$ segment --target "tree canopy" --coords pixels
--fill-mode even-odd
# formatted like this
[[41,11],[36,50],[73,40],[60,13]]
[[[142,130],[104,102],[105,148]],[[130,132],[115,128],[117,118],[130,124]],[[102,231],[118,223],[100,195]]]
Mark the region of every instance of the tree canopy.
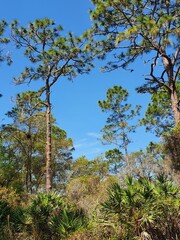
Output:
[[24,54],[29,60],[32,66],[25,68],[24,72],[22,72],[20,77],[14,79],[17,84],[26,83],[35,80],[40,80],[44,82],[44,86],[39,91],[40,95],[45,92],[46,122],[46,190],[49,191],[52,189],[52,151],[51,122],[51,87],[58,81],[60,77],[67,77],[70,81],[78,74],[88,73],[93,65],[91,62],[91,57],[83,46],[83,39],[79,37],[74,37],[72,33],[69,33],[67,37],[62,34],[63,29],[61,25],[55,25],[55,22],[50,19],[46,18],[44,19],[38,19],[33,22],[31,22],[27,28],[19,26],[17,21],[15,21],[11,24],[12,30],[12,36],[17,48],[24,48]]
[[[4,21],[0,21],[0,62],[7,61],[10,65],[11,61],[9,54],[4,47],[9,42],[15,44],[16,48],[9,47],[18,55],[18,60],[27,65],[19,76],[14,78],[16,85],[28,83],[28,91],[16,93],[12,108],[7,110],[6,117],[0,126],[0,240],[27,239],[32,240],[85,240],[134,239],[151,240],[177,239],[180,234],[179,221],[180,200],[179,195],[180,147],[180,108],[179,41],[179,9],[180,1],[171,0],[139,0],[90,0],[94,6],[90,12],[93,27],[77,38],[72,32],[65,34],[62,26],[48,18],[32,20],[26,27],[20,25],[16,20],[9,24]],[[109,72],[113,70],[123,68],[130,72],[133,79],[133,66],[141,69],[141,65],[132,64],[143,59],[149,68],[149,72],[145,77],[145,84],[135,89],[141,93],[151,93],[151,98],[143,117],[141,106],[136,104],[134,98],[129,98],[131,92],[118,84],[107,89],[106,98],[97,103],[106,117],[104,126],[101,131],[102,144],[114,146],[90,160],[85,154],[73,159],[73,152],[76,147],[85,145],[90,154],[95,154],[90,150],[92,145],[97,147],[96,142],[89,142],[85,139],[81,140],[81,144],[73,144],[73,140],[61,126],[60,121],[56,121],[53,108],[58,106],[58,96],[52,103],[53,89],[61,79],[72,80],[80,74],[89,73],[94,64],[93,59],[98,65],[105,60],[104,70]],[[150,139],[149,144],[142,149],[138,144],[144,141],[147,136],[138,134],[139,139],[135,144],[135,149],[131,148],[133,136],[141,126],[145,126],[147,132],[153,131],[160,139],[157,143]],[[71,112],[69,124],[74,124],[76,112]],[[9,37],[6,31],[7,26],[11,26]],[[99,122],[98,118],[94,113],[92,119]],[[94,87],[94,91],[100,96],[99,89]],[[36,87],[36,91],[32,90],[32,81]],[[91,129],[91,122],[79,124],[87,124]],[[23,56],[19,55],[19,50],[24,52]],[[92,131],[89,135],[98,136]],[[96,147],[97,152],[102,150]],[[72,111],[68,106],[67,111]],[[56,110],[61,111],[61,107]]]
[[138,88],[137,90],[142,93],[148,92],[153,93],[159,90],[163,87],[169,95],[175,124],[177,125],[180,121],[179,101],[177,91],[177,86],[179,70],[179,54],[180,50],[179,43],[179,0],[175,1],[152,1],[148,0],[136,1],[121,1],[115,0],[111,1],[107,0],[91,0],[94,5],[94,9],[90,11],[92,21],[94,23],[92,32],[94,36],[95,41],[92,45],[100,59],[104,59],[107,53],[112,53],[113,59],[108,62],[104,68],[107,72],[121,67],[125,69],[131,69],[130,63],[132,63],[141,56],[144,58],[144,62],[148,64],[149,68],[149,72],[145,78],[146,83]]

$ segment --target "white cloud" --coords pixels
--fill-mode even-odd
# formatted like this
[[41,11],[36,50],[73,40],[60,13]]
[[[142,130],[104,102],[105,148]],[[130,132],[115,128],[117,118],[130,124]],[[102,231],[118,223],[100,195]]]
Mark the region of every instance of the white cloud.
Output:
[[80,148],[86,148],[95,146],[99,144],[99,142],[97,141],[89,141],[87,138],[86,140],[84,139],[80,140],[77,141],[77,143],[76,141],[74,145],[75,149]]
[[74,141],[76,143],[74,145],[75,149],[84,147],[87,143],[88,139],[86,138],[81,139],[76,141],[78,142]]
[[91,137],[97,138],[97,139],[101,138],[101,134],[100,133],[92,132],[88,132],[87,135]]
[[87,132],[85,135],[85,137],[81,139],[78,139],[74,140],[74,146],[75,150],[73,154],[74,159],[76,159],[84,155],[85,157],[86,155],[87,159],[93,159],[99,156],[109,150],[109,146],[106,146],[102,144],[100,140],[101,138],[101,134],[97,132]]
[[89,154],[101,154],[103,150],[101,149],[103,148],[100,148],[96,147],[98,148],[93,148],[92,151],[91,150]]
[[88,133],[86,135],[90,137],[88,138],[83,138],[76,141],[74,141],[74,146],[75,150],[73,154],[74,158],[77,158],[83,155],[85,155],[88,159],[92,159],[96,157],[102,153],[103,153],[103,148],[100,142],[100,141],[96,138],[100,136],[99,134],[91,132]]

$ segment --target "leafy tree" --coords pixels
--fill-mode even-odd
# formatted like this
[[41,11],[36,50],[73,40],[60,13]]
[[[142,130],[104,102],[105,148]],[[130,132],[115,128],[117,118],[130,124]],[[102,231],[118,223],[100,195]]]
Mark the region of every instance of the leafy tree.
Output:
[[16,101],[18,103],[6,114],[13,120],[13,124],[7,124],[2,126],[1,131],[1,136],[3,140],[3,144],[8,154],[8,152],[12,151],[12,156],[8,155],[9,158],[7,163],[10,162],[15,167],[16,171],[20,172],[24,175],[21,175],[21,179],[25,179],[24,183],[27,191],[32,191],[32,182],[33,160],[33,155],[36,155],[35,142],[36,144],[37,139],[40,139],[40,136],[44,131],[42,123],[44,120],[45,115],[42,111],[44,106],[41,100],[37,98],[37,93],[28,91],[30,92],[19,94],[18,93]]
[[167,175],[170,174],[171,169],[168,167],[167,166],[165,159],[165,154],[162,146],[163,145],[150,142],[150,143],[144,151],[140,150],[141,151],[132,152],[129,158],[130,158],[130,162],[132,171],[132,176],[136,178],[139,177],[145,177],[149,178],[157,176],[159,174],[166,173]]
[[71,169],[71,178],[74,178],[79,177],[85,175],[86,175],[86,176],[91,174],[90,167],[91,163],[92,162],[88,160],[85,156],[82,156],[72,162]]
[[180,21],[179,16],[179,0],[171,1],[165,1],[135,0],[131,1],[105,0],[90,0],[94,5],[94,10],[91,11],[91,18],[94,23],[92,31],[95,37],[95,44],[91,43],[90,48],[94,49],[99,58],[104,59],[107,53],[111,52],[113,59],[105,65],[105,70],[110,71],[121,67],[127,69],[130,63],[132,63],[140,57],[144,57],[145,62],[149,64],[150,71],[145,79],[146,83],[137,89],[142,93],[148,92],[152,94],[161,89],[165,90],[170,100],[175,126],[180,122],[180,117],[179,98],[177,89],[179,69],[179,54],[180,50],[179,43],[179,25]]
[[[0,62],[6,61],[9,66],[12,62],[10,55],[8,51],[6,52],[8,53],[4,54],[4,45],[7,45],[9,43],[10,39],[4,36],[5,35],[5,31],[7,26],[7,22],[3,20],[0,20],[0,43],[2,47],[0,49]],[[0,97],[2,97],[2,95],[0,92]]]
[[108,176],[102,180],[99,176],[91,174],[92,175],[83,175],[79,177],[75,177],[70,179],[67,185],[66,190],[66,195],[69,202],[70,202],[77,207],[75,208],[81,209],[86,213],[89,218],[90,219],[99,213],[99,204],[103,202],[107,194],[107,187],[111,185],[115,181],[115,177],[112,177]]
[[171,164],[174,170],[178,173],[180,172],[180,139],[180,125],[179,125],[175,128],[174,128],[171,134],[168,134],[164,135],[163,143],[164,145],[164,150],[167,155],[170,159],[171,160]]
[[109,168],[109,170],[111,174],[117,174],[119,172],[121,168],[124,164],[123,157],[123,155],[121,151],[118,150],[120,149],[115,148],[114,149],[106,151],[105,154],[105,156],[108,162],[110,170]]
[[[163,133],[170,133],[175,125],[174,126],[174,121],[170,100],[169,95],[166,90],[163,88],[152,94],[151,99],[151,103],[149,103],[145,115],[141,121],[141,124],[146,126],[146,130],[149,131],[149,130],[153,132],[158,136],[162,136]],[[178,98],[179,96],[180,85],[179,82],[177,84]]]
[[51,90],[60,77],[66,77],[71,80],[78,75],[76,74],[88,73],[92,65],[90,61],[91,57],[87,53],[83,46],[83,40],[79,37],[74,37],[72,33],[69,33],[68,36],[63,36],[62,32],[63,28],[59,24],[57,27],[51,19],[39,19],[31,22],[27,28],[19,27],[16,21],[12,24],[12,36],[18,48],[23,48],[25,56],[27,57],[32,65],[31,67],[26,67],[20,77],[15,79],[15,80],[18,85],[27,81],[30,82],[34,80],[42,80],[44,87],[42,87],[41,92],[45,92],[46,114],[46,189],[48,193],[51,190],[52,186],[52,167],[51,124]]
[[[72,163],[72,153],[74,150],[73,143],[72,139],[67,137],[67,133],[62,129],[54,125],[52,125],[52,158],[53,182],[53,188],[57,189],[62,190],[64,189],[67,183]],[[42,153],[43,154],[44,150]]]
[[[17,181],[29,192],[36,190],[44,185],[45,159],[45,150],[44,152],[45,144],[45,121],[44,102],[37,97],[38,93],[30,91],[17,95],[16,105],[6,114],[13,120],[12,124],[3,125],[1,129],[2,153],[3,157],[0,163],[2,167],[2,184],[7,187],[13,184]],[[52,127],[52,160],[53,162],[52,167],[54,183],[53,187],[62,186],[66,180],[66,173],[70,167],[72,150],[72,140],[68,138],[66,132],[53,124]],[[52,124],[56,121],[51,117]],[[17,182],[16,184],[15,183],[17,189]]]
[[102,156],[97,157],[93,160],[89,160],[84,156],[83,156],[73,161],[73,162],[71,166],[71,178],[75,178],[83,176],[97,176],[101,179],[105,178],[108,174],[109,169],[109,165],[108,161],[105,161]]
[[108,161],[104,160],[102,156],[96,158],[92,160],[88,160],[84,155],[72,162],[71,169],[71,174],[68,183],[66,187],[66,194],[70,202],[74,203],[79,209],[83,209],[91,218],[93,214],[96,214],[95,210],[98,205],[102,200],[106,194],[106,190],[109,185],[114,182],[115,176],[109,176],[110,170],[110,165]]
[[100,157],[97,157],[93,160],[91,162],[91,170],[92,174],[98,176],[101,180],[107,177],[108,176],[109,168],[110,167],[108,161],[104,160],[103,156],[98,156]]
[[[178,182],[177,180],[178,176],[176,174],[172,169],[171,163],[167,156],[166,152],[165,152],[163,143],[162,142],[157,144],[157,143],[150,142],[146,149],[133,152],[130,153],[128,158],[130,166],[131,171],[131,175],[135,178],[144,177],[151,178],[149,177],[154,177],[158,175],[163,173],[167,175],[173,179],[174,181]],[[123,154],[117,149],[115,149],[107,151],[105,155],[109,165],[109,174],[113,175],[118,173],[118,178],[123,182],[127,175],[127,165],[124,158]]]
[[9,52],[7,52],[4,56],[3,52],[4,54],[4,46],[2,45],[5,45],[9,43],[10,39],[4,36],[5,35],[5,31],[7,26],[8,25],[6,21],[2,20],[0,22],[0,43],[2,46],[2,48],[0,48],[0,62],[6,61],[9,66],[12,62],[11,58],[10,57]]
[[128,92],[120,86],[115,86],[112,88],[108,89],[107,94],[107,99],[103,101],[99,101],[98,103],[101,108],[103,112],[105,112],[109,113],[109,115],[106,122],[107,123],[103,129],[102,130],[103,134],[102,141],[109,144],[115,144],[120,150],[120,148],[124,149],[126,159],[128,167],[128,171],[130,172],[130,168],[128,148],[129,143],[131,143],[129,136],[130,133],[134,132],[137,126],[136,125],[132,125],[131,126],[130,121],[139,114],[140,106],[136,106],[134,110],[131,109],[132,105],[126,103],[128,96]]
[[14,145],[8,143],[10,143],[11,142],[6,140],[6,143],[4,147],[4,144],[5,142],[1,133],[1,137],[0,156],[0,186],[8,188],[13,187],[18,193],[23,191],[23,187],[20,170],[20,164],[16,156],[15,151],[16,153],[16,148],[14,148]]

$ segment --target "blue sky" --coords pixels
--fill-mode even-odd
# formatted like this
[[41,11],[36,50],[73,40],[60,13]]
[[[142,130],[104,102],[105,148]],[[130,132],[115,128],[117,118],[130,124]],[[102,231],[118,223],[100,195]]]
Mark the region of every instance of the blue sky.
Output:
[[[105,124],[106,119],[105,115],[98,106],[98,100],[105,99],[107,89],[116,85],[121,85],[130,92],[129,103],[142,105],[142,116],[151,96],[147,95],[137,94],[134,89],[143,83],[143,74],[148,73],[148,69],[141,59],[134,64],[135,71],[131,73],[123,70],[119,70],[109,73],[101,73],[99,69],[102,63],[98,62],[97,65],[90,74],[79,76],[71,83],[65,79],[61,79],[52,90],[52,94],[53,114],[57,121],[57,125],[66,131],[69,137],[73,138],[75,148],[74,159],[85,154],[89,160],[101,154],[106,150],[111,148],[111,146],[103,146],[99,140],[100,136],[100,131]],[[89,28],[91,23],[89,18],[88,11],[91,5],[89,0],[53,0],[49,1],[45,0],[33,0],[29,1],[23,0],[7,0],[1,2],[0,17],[9,22],[16,19],[25,27],[29,22],[39,18],[47,17],[53,19],[57,24],[61,24],[67,32],[72,31],[75,35],[79,35]],[[6,123],[5,113],[13,107],[15,96],[18,92],[38,89],[39,86],[37,82],[29,86],[15,86],[12,81],[13,77],[17,77],[25,66],[22,56],[16,51],[12,53],[14,64],[10,67],[5,66],[5,64],[1,64],[0,68],[1,84],[1,92],[3,96],[0,100],[0,119],[1,123]],[[130,147],[130,151],[134,151],[145,148],[149,142],[154,140],[154,136],[150,133],[146,133],[144,129],[140,128],[132,137],[133,142]]]

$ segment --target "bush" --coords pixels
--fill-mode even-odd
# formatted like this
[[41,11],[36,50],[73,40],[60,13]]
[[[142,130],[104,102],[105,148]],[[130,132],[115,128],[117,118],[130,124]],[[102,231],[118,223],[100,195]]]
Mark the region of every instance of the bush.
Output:
[[24,230],[25,216],[25,210],[21,204],[20,201],[20,197],[16,194],[14,190],[10,189],[2,188],[0,190],[0,236],[0,240],[5,240],[10,239],[15,240],[13,239],[18,239],[18,235]]
[[48,194],[44,193],[40,193],[34,198],[30,204],[28,212],[29,214],[28,220],[29,230],[30,235],[33,235],[33,239],[38,240],[48,239],[46,240],[54,239],[66,239],[71,233],[76,231],[82,228],[85,224],[85,218],[84,214],[80,211],[75,210],[70,208],[65,202],[64,198],[58,194],[54,192]]
[[109,220],[111,220],[113,216],[117,216],[118,220],[121,230],[121,239],[136,239],[141,236],[144,231],[154,240],[158,240],[177,239],[178,234],[180,234],[179,229],[179,221],[178,214],[180,209],[179,190],[172,181],[167,179],[166,175],[161,175],[152,181],[152,180],[145,178],[134,179],[130,177],[126,179],[126,185],[122,186],[116,183],[111,186],[109,190],[109,196],[107,200],[103,203],[103,212],[106,212],[106,219],[108,215]]

